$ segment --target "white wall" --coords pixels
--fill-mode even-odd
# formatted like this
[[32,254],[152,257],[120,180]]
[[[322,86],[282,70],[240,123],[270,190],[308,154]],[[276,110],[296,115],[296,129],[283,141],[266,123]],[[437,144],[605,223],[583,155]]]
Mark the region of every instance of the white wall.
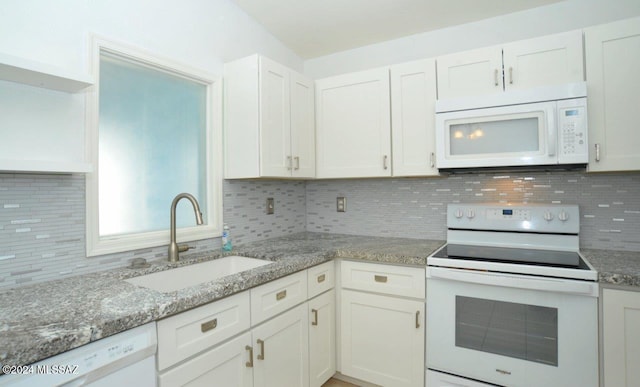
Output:
[[297,70],[301,70],[303,64],[301,59],[247,15],[230,0],[6,0],[2,0],[0,15],[0,52],[60,66],[75,71],[88,72],[86,50],[89,33],[94,32],[106,37],[143,48],[155,54],[221,75],[223,63],[258,52]]
[[457,26],[419,34],[341,52],[305,61],[305,74],[315,79],[339,74],[441,55],[461,51],[577,29],[640,15],[640,0],[567,0],[559,3]]

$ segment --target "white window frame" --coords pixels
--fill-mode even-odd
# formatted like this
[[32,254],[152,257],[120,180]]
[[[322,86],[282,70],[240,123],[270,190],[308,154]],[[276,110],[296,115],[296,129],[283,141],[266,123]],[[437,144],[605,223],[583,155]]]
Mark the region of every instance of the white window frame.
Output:
[[[90,53],[91,72],[96,83],[86,94],[86,159],[93,164],[93,172],[86,174],[86,248],[87,256],[95,256],[166,245],[170,242],[170,230],[108,236],[99,236],[99,191],[98,183],[99,163],[98,159],[99,97],[100,52],[104,51],[122,58],[143,65],[197,82],[206,86],[207,109],[206,122],[206,178],[207,198],[197,198],[201,204],[206,199],[206,225],[196,226],[194,217],[194,226],[177,229],[177,241],[183,242],[213,238],[222,234],[223,199],[222,188],[223,181],[222,128],[222,83],[221,78],[173,61],[153,55],[140,49],[92,35]],[[170,203],[167,203],[166,214],[168,222],[170,217]]]

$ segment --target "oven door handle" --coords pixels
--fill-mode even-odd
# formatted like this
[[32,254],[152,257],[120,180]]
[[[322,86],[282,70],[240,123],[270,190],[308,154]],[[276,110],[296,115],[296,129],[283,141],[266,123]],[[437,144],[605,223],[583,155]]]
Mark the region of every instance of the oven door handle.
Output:
[[550,292],[575,294],[580,295],[598,296],[598,287],[596,283],[548,278],[535,278],[496,273],[478,272],[456,269],[449,269],[433,267],[427,267],[427,278],[441,279],[485,285],[523,289]]

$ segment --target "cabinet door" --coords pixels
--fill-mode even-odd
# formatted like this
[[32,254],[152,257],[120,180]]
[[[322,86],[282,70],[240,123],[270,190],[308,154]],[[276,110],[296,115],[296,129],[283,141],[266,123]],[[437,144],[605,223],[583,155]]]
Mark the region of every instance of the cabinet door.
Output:
[[500,47],[489,47],[485,48],[457,53],[437,58],[437,74],[438,98],[440,99],[497,93],[503,91],[502,62],[502,52]]
[[254,386],[259,387],[309,386],[308,329],[308,313],[306,304],[302,304],[297,307],[254,328],[252,332],[254,353]]
[[291,111],[291,139],[292,177],[311,178],[315,176],[315,126],[314,103],[314,85],[312,80],[301,75],[291,72],[291,94],[290,103]]
[[607,289],[603,289],[603,334],[604,378],[605,387],[640,386],[640,293]]
[[430,59],[403,64],[391,66],[391,96],[392,118],[393,170],[393,176],[412,176],[437,175],[438,171],[435,165],[435,119],[436,81],[435,60]]
[[309,357],[310,379],[310,387],[320,387],[336,373],[335,320],[335,292],[333,289],[313,299],[308,302],[309,320]]
[[503,50],[504,76],[505,90],[523,89],[584,81],[582,31],[578,30],[565,33],[546,36],[539,38],[520,41],[504,45]]
[[376,384],[387,386],[424,386],[424,302],[346,290],[342,290],[341,321],[341,372],[346,375]]
[[640,169],[640,133],[637,129],[636,111],[640,105],[640,94],[638,88],[640,79],[640,17],[585,29],[585,47],[588,96],[589,143],[591,148],[588,167],[590,171],[620,171]]
[[391,159],[389,73],[388,68],[383,68],[337,76],[316,81],[317,178],[368,177],[391,176]]
[[189,386],[194,387],[200,386],[205,387],[225,387],[230,386],[249,387],[253,386],[252,372],[250,355],[251,334],[248,332],[237,337],[167,371],[158,375],[159,387]]
[[291,175],[291,161],[290,114],[290,99],[289,70],[283,66],[266,58],[260,57],[260,136],[261,152],[260,163],[262,176],[286,177]]

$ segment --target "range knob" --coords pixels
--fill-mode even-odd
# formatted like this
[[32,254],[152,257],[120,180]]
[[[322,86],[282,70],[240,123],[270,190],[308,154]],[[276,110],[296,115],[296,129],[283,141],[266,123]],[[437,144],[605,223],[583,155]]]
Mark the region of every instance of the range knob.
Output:
[[459,219],[463,217],[464,213],[462,209],[457,209],[456,211],[455,209],[454,216]]
[[466,214],[467,218],[471,219],[475,217],[475,211],[471,209],[468,209]]
[[564,222],[565,220],[566,222],[569,218],[569,214],[564,211],[561,211],[558,215],[558,219]]
[[546,221],[550,221],[554,219],[554,214],[548,211],[544,213],[543,217]]

